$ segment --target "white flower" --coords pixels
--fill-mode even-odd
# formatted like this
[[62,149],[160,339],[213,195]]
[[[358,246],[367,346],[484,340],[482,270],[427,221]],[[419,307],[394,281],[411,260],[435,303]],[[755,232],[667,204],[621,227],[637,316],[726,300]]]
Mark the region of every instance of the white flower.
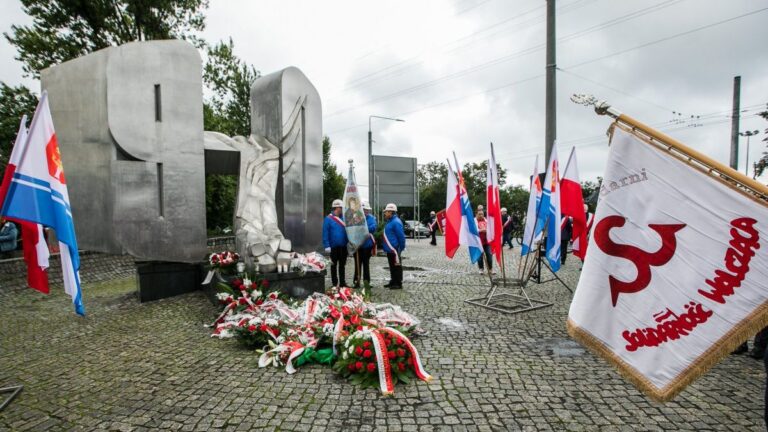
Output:
[[231,295],[227,293],[222,292],[216,294],[217,299],[221,301],[227,301],[231,296]]
[[[334,333],[334,325],[330,323],[328,323],[324,325],[323,329],[323,333],[328,336],[332,336]],[[347,341],[345,346],[348,346],[348,341]]]
[[262,296],[262,292],[260,291],[254,290],[253,292],[252,290],[251,296],[253,299],[257,299]]
[[285,340],[284,336],[280,336],[277,338],[277,342],[280,344],[282,344]]
[[348,338],[345,342],[345,348],[348,348],[349,346],[349,344],[350,342]]
[[345,353],[344,351],[342,357],[344,360],[348,359],[348,354],[345,350]]
[[260,325],[261,323],[261,318],[257,317],[253,317],[249,322],[249,324],[254,325]]
[[252,281],[246,277],[243,280],[243,284],[245,287],[246,288],[250,288],[252,284]]
[[268,318],[265,320],[265,324],[268,326],[276,326],[278,325],[278,321],[274,319],[270,318]]
[[352,346],[350,346],[348,350],[349,354],[352,354],[354,351],[354,347]]

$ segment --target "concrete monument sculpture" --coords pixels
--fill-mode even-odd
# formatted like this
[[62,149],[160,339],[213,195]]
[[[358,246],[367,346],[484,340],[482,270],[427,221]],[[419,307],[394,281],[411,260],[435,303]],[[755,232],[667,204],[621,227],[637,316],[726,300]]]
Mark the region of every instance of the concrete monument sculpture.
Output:
[[252,131],[250,137],[228,137],[219,133],[203,132],[201,60],[196,48],[184,41],[150,41],[107,48],[42,71],[42,87],[48,91],[64,163],[68,166],[71,199],[80,245],[85,249],[110,253],[128,253],[139,260],[189,263],[202,261],[206,254],[205,205],[205,173],[238,174],[239,188],[234,221],[238,250],[248,261],[261,256],[259,263],[269,269],[286,260],[285,252],[293,248],[304,253],[321,249],[322,205],[322,156],[321,101],[315,88],[298,68],[291,67],[258,79],[251,88]]
[[41,71],[42,87],[47,90],[63,161],[67,168],[71,202],[80,248],[116,254],[129,254],[141,260],[184,262],[199,262],[206,253],[205,204],[201,60],[196,48],[184,41],[155,41],[131,43],[101,50]]

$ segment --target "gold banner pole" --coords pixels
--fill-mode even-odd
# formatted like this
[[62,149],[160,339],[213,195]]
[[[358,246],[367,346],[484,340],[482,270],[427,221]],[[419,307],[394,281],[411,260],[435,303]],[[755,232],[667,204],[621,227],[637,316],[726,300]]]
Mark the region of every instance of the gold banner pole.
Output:
[[768,187],[726,165],[719,162],[667,135],[617,110],[604,101],[598,101],[593,96],[581,95],[572,95],[571,100],[576,103],[588,106],[594,106],[596,112],[600,115],[607,115],[636,132],[643,134],[647,140],[671,153],[675,153],[689,164],[698,164],[699,168],[711,175],[716,174],[719,179],[727,182],[750,195],[762,201],[768,201]]

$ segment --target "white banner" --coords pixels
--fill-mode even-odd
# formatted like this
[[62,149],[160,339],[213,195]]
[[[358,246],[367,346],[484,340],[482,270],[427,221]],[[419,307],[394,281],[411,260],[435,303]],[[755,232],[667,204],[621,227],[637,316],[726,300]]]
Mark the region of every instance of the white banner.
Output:
[[668,400],[734,348],[765,325],[768,317],[768,203],[743,193],[616,126],[602,186],[587,257],[569,313],[568,332],[614,364],[641,389],[658,400]]

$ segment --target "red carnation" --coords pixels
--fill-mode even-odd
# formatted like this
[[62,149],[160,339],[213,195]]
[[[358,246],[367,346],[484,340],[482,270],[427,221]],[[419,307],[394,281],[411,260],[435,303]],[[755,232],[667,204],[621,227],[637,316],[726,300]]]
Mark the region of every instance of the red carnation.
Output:
[[358,327],[357,325],[357,329],[358,331],[362,331],[363,329],[363,327],[359,325]]
[[367,349],[363,351],[363,357],[366,358],[370,358],[372,354],[373,353],[369,350]]
[[245,297],[240,297],[239,300],[239,304],[243,305],[248,303],[247,302],[247,301]]
[[365,341],[363,344],[363,347],[367,349],[368,348],[370,347],[371,343],[369,341]]
[[264,288],[270,287],[269,286],[269,281],[267,279],[263,279],[261,282],[261,286]]
[[363,368],[364,367],[362,362],[359,361],[355,363],[355,366],[357,370],[362,370]]
[[405,355],[405,351],[403,349],[399,348],[398,350],[397,348],[397,356],[402,357],[406,356]]
[[256,326],[254,325],[250,325],[249,324],[248,329],[250,332],[254,332],[256,330]]
[[397,343],[401,345],[405,345],[405,343],[403,339],[399,337],[398,336]]
[[264,300],[261,298],[260,298],[254,303],[257,305],[259,305],[263,304]]
[[350,363],[348,366],[348,369],[352,372],[354,372],[356,369],[356,365],[354,363]]
[[402,372],[406,370],[406,367],[404,363],[400,362],[398,362],[397,364],[398,370]]
[[260,330],[263,332],[266,332],[268,328],[265,324],[261,324],[260,326]]
[[233,279],[232,283],[237,286],[242,285],[242,283],[241,279],[237,278]]
[[350,318],[350,322],[354,325],[358,325],[360,323],[360,319],[358,315],[352,315]]
[[392,360],[395,359],[396,355],[394,354],[397,354],[393,351],[389,351],[388,354],[388,358]]
[[368,373],[369,372],[374,372],[376,369],[376,364],[374,363],[369,363],[367,366]]
[[355,352],[357,356],[361,356],[363,353],[363,349],[361,347],[357,347],[355,350]]
[[351,312],[348,306],[344,305],[343,307],[342,305],[342,313],[346,316],[350,315]]

